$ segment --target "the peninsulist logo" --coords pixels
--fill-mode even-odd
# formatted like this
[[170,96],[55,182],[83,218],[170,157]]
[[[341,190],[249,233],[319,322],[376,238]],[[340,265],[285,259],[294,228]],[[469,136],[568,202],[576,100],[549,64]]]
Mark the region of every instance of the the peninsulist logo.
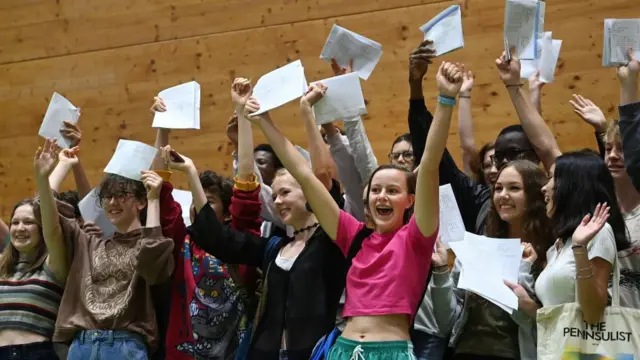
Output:
[[583,340],[592,340],[600,342],[630,342],[632,333],[625,331],[609,331],[606,326],[606,322],[601,322],[593,324],[584,323],[584,328],[569,327],[565,327],[563,331],[564,337],[580,338]]

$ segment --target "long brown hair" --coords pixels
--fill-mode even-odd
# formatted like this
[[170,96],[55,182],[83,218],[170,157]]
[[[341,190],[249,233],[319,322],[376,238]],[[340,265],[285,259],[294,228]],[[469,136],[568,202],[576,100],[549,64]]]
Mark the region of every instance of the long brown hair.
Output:
[[[537,254],[537,259],[534,265],[534,274],[537,275],[542,271],[546,262],[546,252],[554,241],[551,232],[550,220],[547,215],[546,210],[546,206],[541,188],[547,183],[547,178],[545,172],[536,164],[528,160],[516,160],[509,163],[500,170],[498,178],[504,169],[512,167],[519,173],[522,178],[526,203],[522,221],[522,236],[521,241],[526,242],[531,244]],[[504,238],[508,237],[508,223],[501,219],[495,207],[493,200],[493,192],[492,190],[491,206],[488,214],[486,230],[486,235],[495,238]]]
[[[19,253],[9,240],[0,256],[0,278],[7,278],[13,275],[19,259]],[[38,227],[41,240],[37,247],[38,255],[35,260],[24,272],[29,272],[34,270],[41,266],[46,258],[47,254],[46,247],[42,230],[41,224],[38,223]],[[11,216],[12,220],[17,209],[22,206],[27,205],[33,207],[36,202],[32,199],[26,199],[17,203],[13,209]]]

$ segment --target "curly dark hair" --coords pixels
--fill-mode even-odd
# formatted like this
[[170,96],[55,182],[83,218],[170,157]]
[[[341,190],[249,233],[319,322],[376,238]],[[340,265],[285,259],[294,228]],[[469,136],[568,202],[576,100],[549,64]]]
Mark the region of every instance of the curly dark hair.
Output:
[[[121,197],[130,194],[138,201],[146,204],[146,199],[147,193],[143,183],[139,181],[131,179],[115,174],[107,174],[100,184],[97,189],[98,206],[102,206],[103,200],[110,197]],[[140,213],[140,223],[144,226],[146,222],[146,206]]]
[[201,184],[204,190],[218,196],[223,204],[224,215],[229,215],[229,209],[233,192],[233,181],[230,179],[220,175],[211,170],[206,170],[199,174],[199,177]]
[[[545,172],[536,164],[528,160],[516,160],[509,163],[500,170],[498,178],[503,171],[508,168],[513,168],[519,173],[522,178],[526,203],[522,224],[522,235],[521,240],[531,244],[538,256],[534,266],[534,274],[539,274],[542,270],[546,262],[546,251],[554,244],[554,238],[551,229],[551,223],[546,212],[546,204],[541,189],[547,182],[547,178]],[[508,238],[508,223],[501,219],[496,209],[494,201],[491,201],[491,206],[487,218],[486,235],[495,238]],[[492,190],[492,200],[494,191]]]
[[60,201],[64,202],[74,207],[74,215],[77,220],[82,217],[80,212],[79,205],[80,199],[79,194],[76,190],[72,190],[56,194],[56,199]]

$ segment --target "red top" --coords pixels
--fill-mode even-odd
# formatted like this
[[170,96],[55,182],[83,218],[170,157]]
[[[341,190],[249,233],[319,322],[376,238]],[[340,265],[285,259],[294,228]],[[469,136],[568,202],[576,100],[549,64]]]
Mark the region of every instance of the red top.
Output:
[[[242,337],[249,334],[248,320],[251,314],[247,314],[244,301],[246,297],[255,293],[258,274],[254,267],[238,266],[244,287],[239,286],[233,280],[229,272],[229,267],[191,242],[184,226],[180,205],[171,198],[174,226],[163,227],[166,236],[170,236],[175,240],[180,239],[176,246],[176,268],[172,282],[170,319],[166,339],[166,358],[174,360],[190,360],[196,358],[228,358],[229,354],[235,352]],[[248,192],[238,190],[234,187],[230,212],[232,216],[231,225],[234,229],[260,235],[261,217],[261,203],[259,197],[260,189]],[[169,216],[161,218],[168,220]]]

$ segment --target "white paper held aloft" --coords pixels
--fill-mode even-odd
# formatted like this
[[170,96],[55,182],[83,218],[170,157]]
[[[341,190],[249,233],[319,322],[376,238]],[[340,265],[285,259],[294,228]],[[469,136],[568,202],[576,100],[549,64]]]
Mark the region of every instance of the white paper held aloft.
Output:
[[356,33],[334,24],[322,50],[320,58],[330,63],[332,58],[343,68],[347,68],[351,59],[353,61],[353,70],[357,72],[362,79],[367,80],[375,68],[382,55],[382,45],[374,41]]
[[304,73],[304,69],[300,60],[295,61],[266,74],[259,79],[253,89],[253,95],[260,105],[260,110],[250,115],[253,116],[262,114],[271,110],[277,108],[302,96],[307,89],[307,83]]
[[200,129],[200,107],[201,91],[200,84],[194,81],[182,84],[161,91],[158,96],[162,98],[167,108],[166,112],[156,112],[154,116],[153,127],[156,128],[179,129]]
[[70,142],[61,135],[60,131],[63,127],[63,122],[66,121],[77,123],[80,115],[80,109],[76,107],[68,100],[61,95],[54,92],[49,104],[42,123],[38,133],[40,137],[51,139],[56,139],[59,147],[66,149],[70,147]]
[[157,149],[144,143],[128,140],[120,140],[114,154],[104,170],[105,173],[116,174],[131,179],[141,181],[141,171],[145,170],[149,170],[157,153]]
[[173,199],[180,204],[182,211],[182,215],[185,225],[187,226],[191,225],[190,214],[190,210],[193,199],[192,192],[188,191],[176,189],[174,188],[171,195],[175,198]]
[[453,5],[440,13],[425,24],[419,28],[424,34],[424,40],[431,40],[436,51],[435,55],[439,56],[455,50],[464,47],[464,41],[462,25],[461,9],[459,5]]
[[81,200],[78,205],[81,215],[84,220],[94,222],[102,230],[104,238],[110,237],[117,229],[109,220],[104,210],[99,203],[97,188],[95,188]]
[[337,76],[318,81],[328,87],[324,97],[313,106],[314,115],[317,124],[320,125],[337,120],[347,119],[366,114],[367,113],[359,77],[355,72],[343,75]]
[[515,46],[518,58],[531,60],[535,59],[538,52],[537,46],[538,46],[537,40],[542,37],[544,26],[545,2],[534,0],[507,0],[505,8],[504,35],[507,39],[508,46]]

